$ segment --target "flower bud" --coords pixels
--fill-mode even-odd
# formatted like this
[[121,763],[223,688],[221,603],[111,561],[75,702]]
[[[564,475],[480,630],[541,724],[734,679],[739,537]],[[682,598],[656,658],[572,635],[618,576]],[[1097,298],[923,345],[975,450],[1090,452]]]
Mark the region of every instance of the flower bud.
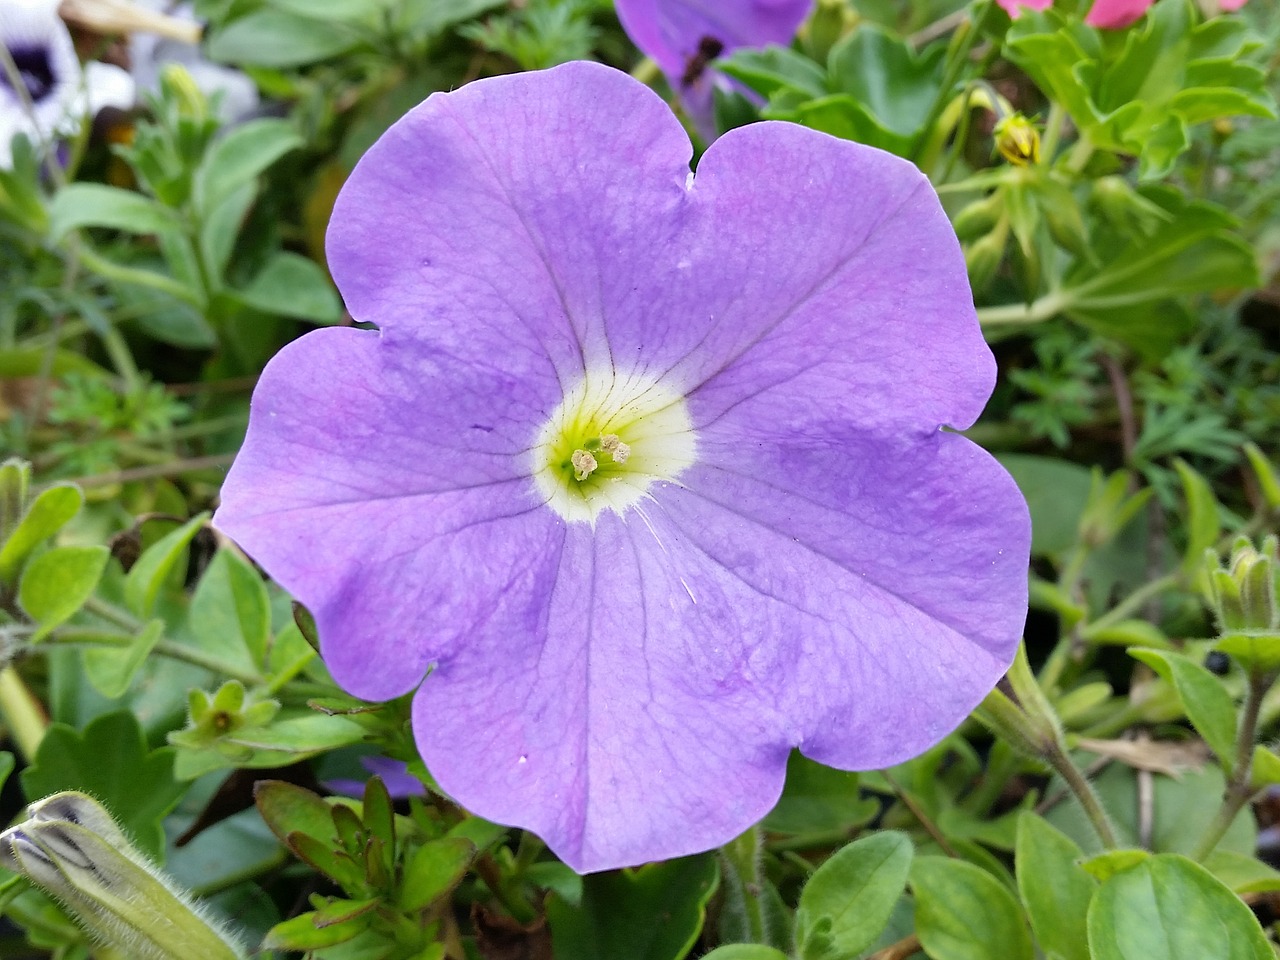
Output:
[[1246,538],[1238,538],[1226,566],[1219,566],[1216,554],[1211,550],[1206,551],[1205,575],[1202,579],[1204,593],[1215,611],[1221,633],[1216,648],[1235,657],[1254,675],[1270,675],[1273,681],[1280,668],[1280,610],[1277,603],[1277,540],[1274,535],[1266,537],[1260,551]]
[[18,458],[9,458],[0,463],[0,544],[4,543],[20,521],[25,511],[29,494],[31,471],[31,464]]
[[979,290],[985,287],[993,278],[1003,259],[1008,235],[1008,222],[1003,218],[990,233],[966,247],[964,253],[971,283],[974,288]]
[[208,116],[208,104],[205,96],[190,73],[182,65],[171,63],[164,66],[160,75],[160,83],[167,97],[172,99],[177,105],[180,115],[197,121],[204,121]]
[[995,125],[994,132],[996,149],[1005,160],[1017,166],[1026,166],[1030,164],[1038,164],[1040,160],[1040,136],[1034,125],[1020,113],[1014,113],[1001,119]]
[[967,205],[959,211],[953,219],[953,227],[959,239],[963,241],[972,240],[992,230],[998,222],[1003,211],[1004,201],[1001,192],[997,190],[986,196]]
[[857,19],[856,14],[848,0],[819,0],[806,27],[807,49],[811,56],[820,63],[825,62],[830,51]]
[[102,806],[87,795],[66,791],[29,806],[30,819],[0,834],[0,865],[31,880],[60,901],[82,926],[103,942],[133,960],[244,960],[243,951],[213,925],[133,845]]

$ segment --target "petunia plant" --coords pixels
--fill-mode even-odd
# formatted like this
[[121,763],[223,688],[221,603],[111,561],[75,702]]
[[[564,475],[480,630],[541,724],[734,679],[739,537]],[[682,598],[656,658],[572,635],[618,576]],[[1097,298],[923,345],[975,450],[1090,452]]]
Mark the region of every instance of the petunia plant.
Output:
[[[1277,952],[1279,875],[1280,451],[1278,7],[1234,0],[894,0],[274,0],[166,5],[154,0],[0,0],[0,87],[27,101],[0,178],[0,955],[46,960],[187,960],[207,956],[290,960],[1264,960]],[[130,69],[150,92],[86,124],[96,61]],[[219,111],[210,76],[234,77],[255,115]],[[194,43],[156,63],[158,28]],[[65,96],[71,114],[35,113]]]

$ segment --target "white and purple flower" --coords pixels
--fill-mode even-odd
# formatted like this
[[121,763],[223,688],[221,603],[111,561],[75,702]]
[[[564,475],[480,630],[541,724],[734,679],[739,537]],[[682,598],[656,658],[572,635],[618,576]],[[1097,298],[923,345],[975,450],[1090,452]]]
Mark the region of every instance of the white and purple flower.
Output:
[[960,247],[929,183],[912,165],[887,153],[785,123],[756,123],[720,137],[690,174],[688,137],[662,101],[624,73],[576,62],[552,70],[484,80],[429,99],[390,129],[357,166],[338,200],[327,240],[330,266],[354,317],[379,327],[311,332],[273,358],[256,389],[247,440],[227,479],[216,521],[315,613],[327,666],[348,691],[376,701],[413,691],[416,742],[435,780],[462,804],[487,818],[536,830],[569,865],[586,872],[689,853],[725,843],[763,816],[780,795],[789,749],[848,770],[894,765],[940,740],[984,697],[1013,657],[1026,609],[1029,518],[1015,484],[987,453],[942,425],[969,427],[991,394],[995,365],[978,327]]
[[11,166],[11,145],[15,135],[24,134],[37,146],[50,146],[55,138],[76,132],[84,118],[110,105],[126,109],[134,104],[134,86],[127,72],[115,66],[92,62],[81,68],[69,32],[58,14],[58,0],[0,0],[0,43],[5,46],[16,67],[23,89],[17,89],[8,70],[0,70],[0,169]]

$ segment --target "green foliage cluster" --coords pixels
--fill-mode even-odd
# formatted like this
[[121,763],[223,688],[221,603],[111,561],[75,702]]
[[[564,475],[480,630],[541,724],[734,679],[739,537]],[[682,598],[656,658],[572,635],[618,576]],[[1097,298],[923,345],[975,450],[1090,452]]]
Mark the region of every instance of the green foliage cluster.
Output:
[[[323,264],[323,228],[340,182],[377,135],[429,93],[487,75],[590,56],[633,71],[681,105],[628,43],[607,0],[198,0],[207,56],[247,71],[273,109],[229,129],[182,69],[171,68],[115,148],[89,140],[64,170],[20,138],[0,179],[0,441],[0,470],[0,720],[12,753],[0,753],[6,819],[47,795],[75,790],[101,801],[144,854],[220,913],[264,956],[349,960],[861,960],[1257,960],[1278,953],[1280,755],[1271,746],[1280,716],[1277,530],[1280,526],[1280,123],[1275,116],[1280,15],[1264,0],[1216,17],[1188,0],[1161,0],[1130,29],[1087,28],[1073,0],[1012,19],[990,0],[821,0],[793,46],[740,51],[720,62],[719,128],[765,119],[794,122],[910,157],[933,181],[963,242],[982,322],[1003,372],[993,403],[969,435],[996,451],[1028,497],[1034,524],[1031,615],[1020,659],[966,725],[924,755],[889,770],[840,773],[793,755],[781,800],[761,824],[714,853],[582,878],[554,859],[535,836],[480,821],[441,796],[413,748],[406,701],[366,704],[341,693],[322,664],[310,616],[206,523],[221,473],[242,439],[252,381],[275,350],[310,326],[349,322]],[[84,960],[123,956],[85,933],[69,907],[24,876],[0,874],[0,955]],[[358,763],[371,754],[402,761],[421,790],[396,798]],[[367,779],[361,799],[330,794],[324,780]]]

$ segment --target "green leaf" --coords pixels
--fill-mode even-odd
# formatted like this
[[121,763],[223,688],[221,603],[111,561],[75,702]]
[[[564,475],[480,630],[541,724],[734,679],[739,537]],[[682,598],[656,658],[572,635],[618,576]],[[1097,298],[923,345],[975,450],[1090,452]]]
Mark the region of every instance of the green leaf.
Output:
[[868,22],[861,25],[833,47],[828,60],[828,70],[833,90],[851,95],[884,128],[911,142],[920,132],[929,118],[941,86],[940,66],[944,50],[942,45],[931,45],[923,55],[918,55],[911,44]]
[[250,13],[215,31],[208,42],[208,55],[215,60],[240,65],[282,68],[297,67],[333,57],[351,50],[361,43],[361,35],[342,23],[324,21],[268,8]]
[[127,710],[104,715],[91,722],[82,732],[62,723],[51,724],[31,765],[21,775],[22,788],[29,802],[63,790],[79,790],[102,802],[143,851],[157,860],[163,860],[164,846],[163,818],[175,807],[186,788],[175,781],[172,774],[173,750],[167,747],[149,751],[137,719]]
[[796,942],[799,955],[804,960],[818,960],[833,951],[840,956],[854,956],[875,941],[888,922],[894,906],[904,891],[913,856],[912,842],[904,834],[883,830],[842,847],[814,873],[802,892],[796,913]]
[[85,227],[104,227],[135,234],[157,234],[179,225],[173,212],[157,202],[137,193],[114,187],[90,183],[73,183],[58,191],[51,204],[50,239],[58,243],[68,232]]
[[139,617],[150,617],[155,608],[157,599],[168,577],[185,554],[187,546],[207,521],[207,514],[202,513],[193,518],[184,525],[164,536],[142,553],[126,577],[124,588],[124,599],[129,608]]
[[286,844],[299,858],[337,883],[351,896],[360,896],[367,892],[365,872],[348,854],[305,834],[295,833],[286,838]]
[[703,960],[787,960],[787,955],[772,947],[755,944],[731,944],[720,947],[705,955]]
[[739,80],[762,96],[771,97],[782,91],[791,91],[807,99],[822,97],[828,93],[826,73],[820,66],[808,58],[788,48],[776,45],[770,45],[761,49],[747,48],[737,50],[733,55],[718,62],[718,70]]
[[163,635],[164,622],[157,619],[147,624],[128,647],[116,649],[93,649],[85,651],[83,660],[86,676],[96,689],[106,697],[116,699],[123,696],[131,684],[134,677]]
[[1088,469],[1070,461],[1027,454],[1002,454],[997,458],[1012,476],[1028,503],[1032,520],[1032,552],[1038,555],[1059,556],[1075,545],[1080,521],[1089,498],[1091,475]]
[[1088,912],[1088,941],[1092,960],[1274,960],[1274,955],[1252,911],[1234,894],[1201,866],[1180,855],[1162,854],[1114,875],[1100,887]]
[[230,736],[223,738],[224,742],[246,746],[255,751],[284,755],[260,757],[244,761],[245,765],[260,766],[274,766],[284,762],[292,762],[314,754],[360,742],[364,739],[365,730],[361,725],[344,717],[313,714],[305,714],[273,721],[268,726],[241,730]]
[[313,0],[269,0],[270,6],[304,18],[319,20],[334,20],[359,21],[377,17],[387,6],[384,0],[326,0],[322,3],[318,3]]
[[1034,953],[1023,911],[1009,889],[984,870],[964,861],[935,856],[916,857],[910,872],[910,882],[915,893],[917,934],[926,953],[934,960],[1032,960]]
[[199,235],[200,253],[208,275],[214,282],[221,282],[235,248],[236,241],[258,193],[257,183],[249,182],[233,190],[205,216]]
[[26,564],[18,589],[18,603],[39,626],[30,639],[37,642],[75,614],[94,593],[110,556],[110,551],[104,546],[63,546],[50,549]]
[[1265,746],[1257,745],[1254,750],[1251,770],[1250,787],[1254,790],[1260,790],[1266,787],[1280,784],[1280,756]]
[[1081,867],[1092,877],[1099,881],[1104,882],[1117,874],[1149,859],[1151,854],[1143,849],[1122,848],[1105,851],[1082,862]]
[[848,94],[836,94],[815,99],[797,105],[793,108],[767,110],[768,119],[789,120],[836,137],[869,145],[902,155],[910,151],[914,142],[911,138],[895,133],[886,127],[858,101]]
[[0,583],[15,584],[23,565],[37,546],[54,535],[78,513],[84,502],[84,496],[79,487],[72,484],[58,484],[41,492],[29,506],[14,530],[0,548]]
[[1225,769],[1235,761],[1237,714],[1234,702],[1221,680],[1198,663],[1182,654],[1145,648],[1130,648],[1130,655],[1151,667],[1164,679],[1174,685],[1189,720],[1219,758]]
[[268,313],[301,318],[318,323],[335,323],[342,318],[342,305],[323,269],[309,258],[287,251],[280,251],[272,257],[246,288],[236,292],[239,299],[250,306]]
[[1280,891],[1280,872],[1254,857],[1230,851],[1216,850],[1204,860],[1203,866],[1221,882],[1237,894]]
[[262,950],[309,951],[337,945],[347,942],[369,927],[374,918],[369,913],[362,913],[346,921],[322,926],[317,925],[317,912],[309,912],[279,923],[268,932],[261,945]]
[[1046,954],[1059,960],[1090,960],[1086,944],[1086,918],[1088,907],[1097,884],[1078,864],[1084,855],[1076,844],[1037,815],[1027,812],[1019,816],[1015,861],[1018,890],[1029,917],[1037,941]]
[[549,897],[546,906],[556,956],[584,960],[680,960],[695,943],[704,921],[706,904],[716,889],[718,878],[717,864],[713,856],[702,855],[646,865],[638,869],[596,874],[585,877],[581,907],[574,908],[556,896]]
[[2,788],[15,768],[15,758],[13,754],[7,751],[0,751],[0,788]]
[[418,911],[446,895],[462,880],[476,853],[476,847],[468,840],[460,838],[446,838],[427,842],[415,851],[406,864],[397,899],[399,909],[407,913]]
[[1187,543],[1183,557],[1183,574],[1192,574],[1204,562],[1204,552],[1216,543],[1221,532],[1221,525],[1218,501],[1207,480],[1180,458],[1173,462],[1181,480],[1188,509],[1185,524]]
[[263,780],[254,785],[254,802],[260,814],[277,838],[286,843],[289,835],[298,834],[310,836],[323,843],[331,842],[336,835],[331,807],[318,795],[294,784],[283,781]]
[[402,32],[426,38],[433,37],[451,27],[474,18],[485,12],[505,5],[506,0],[403,0],[398,5],[397,28]]
[[195,174],[193,194],[197,209],[207,218],[235,193],[252,184],[257,177],[285,154],[303,145],[303,139],[289,122],[278,119],[257,119],[241,125],[216,142],[202,160]]
[[224,548],[218,552],[203,574],[191,602],[188,617],[189,628],[196,641],[203,649],[230,662],[256,668],[265,668],[271,628],[270,604],[266,586],[257,571],[234,550]]
[[789,756],[784,790],[777,804],[764,821],[765,829],[772,832],[797,834],[851,828],[867,823],[880,808],[875,800],[861,798],[857,773],[836,770],[805,757],[794,749]]

